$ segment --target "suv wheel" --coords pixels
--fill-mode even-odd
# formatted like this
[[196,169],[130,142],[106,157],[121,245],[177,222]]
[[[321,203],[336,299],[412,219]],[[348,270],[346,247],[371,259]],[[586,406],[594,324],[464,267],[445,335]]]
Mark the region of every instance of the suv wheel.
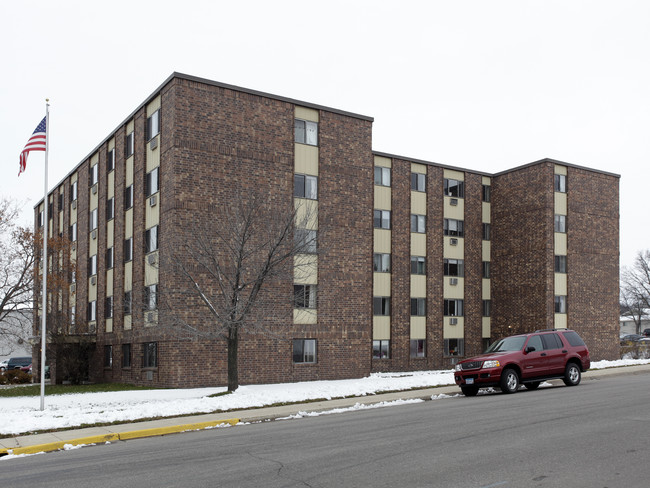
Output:
[[517,373],[514,369],[510,368],[506,368],[502,373],[500,381],[500,385],[502,392],[507,394],[514,393],[518,390],[519,386],[519,377]]
[[580,369],[576,363],[570,362],[572,363],[568,363],[566,367],[563,381],[564,381],[565,385],[570,386],[575,386],[579,384],[581,380],[581,374]]
[[479,390],[479,386],[461,386],[461,390],[464,395],[470,397],[476,396]]

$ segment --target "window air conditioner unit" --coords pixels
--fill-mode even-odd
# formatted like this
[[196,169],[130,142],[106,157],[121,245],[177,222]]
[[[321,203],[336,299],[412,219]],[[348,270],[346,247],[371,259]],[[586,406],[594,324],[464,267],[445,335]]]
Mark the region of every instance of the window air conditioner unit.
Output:
[[71,293],[75,293],[76,291],[76,284],[74,283],[70,285],[70,291]]
[[151,150],[155,150],[158,146],[158,138],[156,137],[150,141],[150,148]]
[[155,265],[157,260],[157,255],[154,253],[147,255],[148,264],[151,265]]
[[146,378],[148,381],[152,381],[153,379],[153,371],[146,371]]
[[154,195],[150,197],[149,202],[150,207],[154,207],[157,203],[157,195]]
[[91,279],[91,285],[96,285],[97,280],[96,276],[92,276]]
[[96,229],[91,232],[91,237],[94,241],[97,237],[97,231]]
[[71,204],[71,209],[74,210],[77,208],[77,202],[75,199]]
[[147,322],[152,323],[155,321],[155,316],[153,312],[148,312],[147,315],[147,319],[146,317]]
[[451,238],[450,241],[450,245],[455,246],[458,244],[458,239],[454,238]]
[[459,205],[458,204],[458,199],[456,198],[451,198],[450,203],[450,205],[455,206]]
[[458,283],[458,279],[456,278],[450,278],[450,285],[457,285]]
[[449,322],[451,326],[452,325],[457,325],[458,321],[458,319],[456,318],[450,318]]
[[92,193],[93,194],[97,194],[98,186],[97,184],[94,184],[91,189]]

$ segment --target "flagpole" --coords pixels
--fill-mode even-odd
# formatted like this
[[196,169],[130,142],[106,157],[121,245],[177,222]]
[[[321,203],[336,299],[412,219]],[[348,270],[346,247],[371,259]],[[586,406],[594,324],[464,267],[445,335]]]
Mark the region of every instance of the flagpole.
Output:
[[49,202],[48,201],[48,163],[49,141],[49,99],[46,99],[46,142],[45,157],[44,180],[44,201],[43,245],[43,259],[42,263],[43,275],[42,308],[41,343],[40,376],[40,410],[43,411],[45,406],[44,396],[45,394],[45,372],[46,350],[46,327],[47,305],[47,283],[48,261],[47,251],[48,223],[49,218],[48,213]]

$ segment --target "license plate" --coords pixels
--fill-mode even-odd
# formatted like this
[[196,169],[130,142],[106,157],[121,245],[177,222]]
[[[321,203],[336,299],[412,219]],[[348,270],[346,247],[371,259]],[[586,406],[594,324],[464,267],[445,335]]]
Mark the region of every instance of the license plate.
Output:
[[474,383],[474,379],[472,378],[467,378],[466,380],[466,384],[469,385],[475,384]]

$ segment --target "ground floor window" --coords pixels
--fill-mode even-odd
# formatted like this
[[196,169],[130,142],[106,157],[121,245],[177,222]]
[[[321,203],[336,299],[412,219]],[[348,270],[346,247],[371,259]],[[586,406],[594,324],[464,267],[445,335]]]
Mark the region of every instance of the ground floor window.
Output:
[[410,339],[410,357],[414,358],[417,357],[426,357],[426,343],[425,339]]
[[464,356],[464,339],[444,339],[444,356]]
[[293,363],[316,363],[316,339],[293,339]]
[[157,361],[157,342],[149,342],[143,344],[143,368],[154,368],[158,366]]
[[113,355],[112,345],[105,345],[104,348],[104,367],[106,368],[110,368],[112,367],[112,363]]
[[386,359],[390,358],[390,340],[373,340],[373,359]]
[[122,344],[122,367],[125,368],[130,368],[131,366],[131,344]]

